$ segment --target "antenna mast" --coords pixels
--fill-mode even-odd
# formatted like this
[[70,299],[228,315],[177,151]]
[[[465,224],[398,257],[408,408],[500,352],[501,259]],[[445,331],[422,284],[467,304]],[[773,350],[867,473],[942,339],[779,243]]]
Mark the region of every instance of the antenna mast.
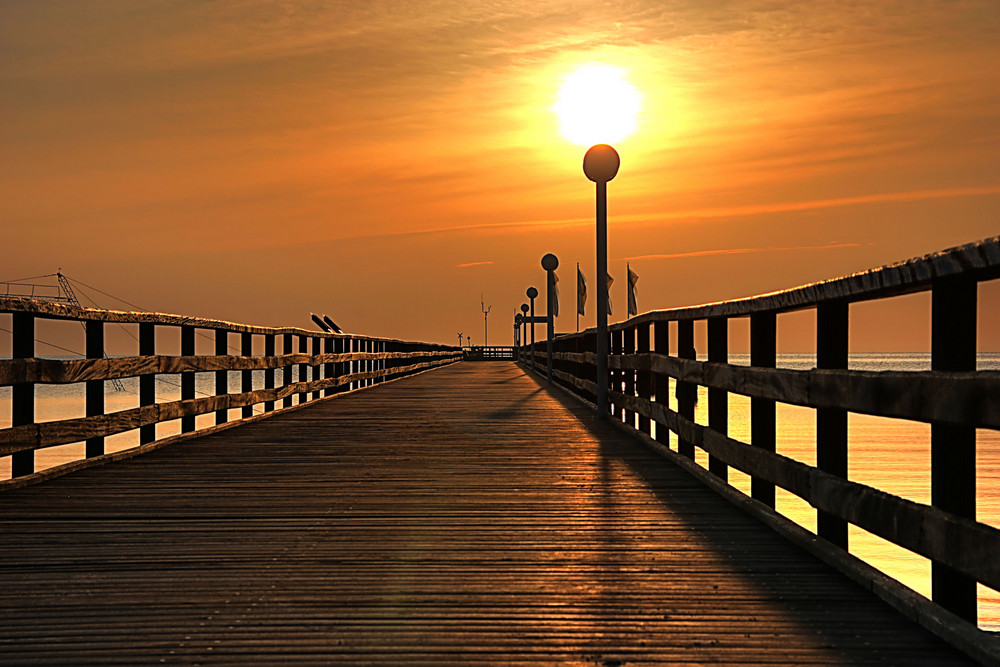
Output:
[[491,309],[491,306],[487,306],[484,301],[483,295],[481,293],[481,303],[482,311],[484,315],[484,347],[488,346],[488,315]]

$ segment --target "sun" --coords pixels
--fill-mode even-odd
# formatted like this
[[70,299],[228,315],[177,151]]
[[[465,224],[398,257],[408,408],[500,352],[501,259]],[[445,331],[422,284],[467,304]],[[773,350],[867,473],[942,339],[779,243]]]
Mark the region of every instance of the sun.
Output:
[[562,134],[575,145],[588,146],[600,143],[610,144],[624,139],[635,131],[641,100],[640,94],[627,80],[623,71],[610,66],[594,63],[581,68],[566,77],[553,107],[560,120]]

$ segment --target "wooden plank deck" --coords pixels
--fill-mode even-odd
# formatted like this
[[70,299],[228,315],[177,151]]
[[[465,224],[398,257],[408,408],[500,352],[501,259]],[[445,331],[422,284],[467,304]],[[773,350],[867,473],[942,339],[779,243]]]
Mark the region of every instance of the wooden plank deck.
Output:
[[490,664],[960,664],[967,660],[848,580],[778,537],[624,434],[507,363],[459,364],[137,457],[0,495],[0,662],[7,664],[201,664],[205,663]]

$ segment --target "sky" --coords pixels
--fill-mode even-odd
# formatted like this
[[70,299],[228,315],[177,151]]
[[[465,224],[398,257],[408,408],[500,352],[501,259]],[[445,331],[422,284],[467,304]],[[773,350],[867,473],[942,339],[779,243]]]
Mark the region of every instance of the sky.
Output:
[[[624,319],[626,262],[638,275],[639,312],[745,297],[824,280],[1000,234],[1000,5],[994,0],[847,2],[733,1],[411,2],[0,0],[0,280],[62,272],[145,309],[263,325],[311,327],[309,312],[326,313],[350,332],[451,343],[460,331],[483,343],[485,304],[491,344],[511,344],[512,320],[529,286],[544,286],[540,258],[549,251],[559,256],[563,306],[556,330],[575,331],[575,266],[588,277],[591,297],[581,328],[594,325],[594,187],[582,173],[583,148],[563,138],[554,106],[565,79],[593,62],[617,68],[640,95],[636,132],[615,143],[623,165],[609,186],[609,271],[614,278],[612,322]],[[894,305],[851,309],[855,349],[926,348],[927,299],[909,297]],[[778,335],[789,350],[812,335],[804,317],[781,316]],[[1000,288],[981,286],[982,320],[992,322],[1000,308]],[[994,326],[980,337],[1000,350]],[[123,305],[90,292],[103,308]]]

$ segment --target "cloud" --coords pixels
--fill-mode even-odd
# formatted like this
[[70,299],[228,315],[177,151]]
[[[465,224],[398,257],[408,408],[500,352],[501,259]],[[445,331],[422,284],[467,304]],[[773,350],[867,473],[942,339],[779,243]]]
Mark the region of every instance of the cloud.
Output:
[[480,262],[475,262],[460,264],[456,265],[456,268],[463,268],[475,266],[488,265],[494,264],[494,261],[484,261]]
[[823,250],[856,247],[860,247],[859,243],[833,243],[824,245],[773,247],[717,249],[677,253],[661,254],[638,255],[620,258],[622,260],[675,259],[719,255],[726,255],[770,252]]

